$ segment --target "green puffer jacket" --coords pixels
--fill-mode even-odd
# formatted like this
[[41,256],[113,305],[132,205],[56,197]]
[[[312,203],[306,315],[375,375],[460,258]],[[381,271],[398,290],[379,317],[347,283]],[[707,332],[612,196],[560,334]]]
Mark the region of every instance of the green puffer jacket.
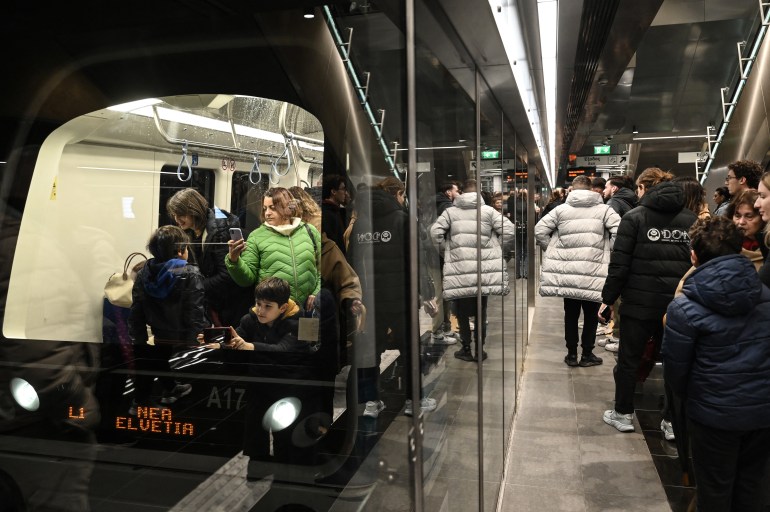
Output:
[[308,295],[318,295],[321,283],[318,268],[321,251],[321,237],[317,229],[311,225],[307,225],[298,218],[293,218],[291,225],[273,226],[264,223],[249,235],[246,249],[234,264],[226,254],[225,261],[228,273],[239,286],[253,286],[267,277],[278,277],[287,280],[291,289],[291,299],[304,308]]

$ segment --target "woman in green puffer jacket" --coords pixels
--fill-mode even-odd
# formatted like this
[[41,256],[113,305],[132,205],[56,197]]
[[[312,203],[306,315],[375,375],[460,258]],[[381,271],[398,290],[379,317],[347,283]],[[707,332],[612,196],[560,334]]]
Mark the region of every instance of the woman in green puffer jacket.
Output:
[[225,264],[230,275],[239,286],[253,286],[268,277],[279,277],[289,282],[291,290],[291,298],[308,311],[312,310],[315,297],[320,289],[320,274],[319,269],[321,249],[321,236],[317,229],[293,216],[295,201],[286,188],[276,187],[267,191],[263,199],[262,216],[263,224],[249,235],[248,241],[238,240],[229,242],[229,251],[225,259]]

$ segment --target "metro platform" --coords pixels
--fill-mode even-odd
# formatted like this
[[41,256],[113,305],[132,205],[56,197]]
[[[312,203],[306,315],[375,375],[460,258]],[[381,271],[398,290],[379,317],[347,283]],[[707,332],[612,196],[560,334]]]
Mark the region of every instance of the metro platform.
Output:
[[663,391],[661,366],[656,366],[643,384],[638,384],[635,399],[635,433],[621,433],[603,422],[602,413],[614,405],[614,382],[612,373],[616,356],[598,346],[594,352],[605,360],[601,366],[568,368],[563,361],[566,351],[563,335],[563,299],[536,296],[527,353],[505,476],[500,510],[506,512],[533,510],[574,512],[583,511],[686,511],[694,493],[694,488],[682,485],[680,467],[675,444],[664,439],[660,430],[660,402]]

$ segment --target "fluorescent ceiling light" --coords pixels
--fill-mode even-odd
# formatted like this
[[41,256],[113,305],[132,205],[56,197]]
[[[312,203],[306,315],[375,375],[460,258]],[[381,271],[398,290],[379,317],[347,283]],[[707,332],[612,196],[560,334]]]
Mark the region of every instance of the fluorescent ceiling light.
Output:
[[555,115],[557,68],[558,0],[538,0],[537,6],[538,10],[540,44],[545,94],[547,132],[549,152],[546,156],[552,169],[556,169],[555,158]]
[[[225,133],[231,133],[231,126],[229,122],[198,115],[182,111],[174,110],[163,107],[155,107],[159,118],[165,121],[208,129]],[[281,134],[261,129],[235,124],[234,128],[237,135],[273,142],[279,144],[285,144],[285,138]],[[125,112],[149,118],[153,118],[153,106],[162,100],[142,100],[146,103],[138,102],[109,107],[110,110]],[[298,146],[312,151],[323,152],[323,147],[307,143],[303,141],[298,141]]]
[[691,135],[669,136],[662,136],[640,137],[634,137],[632,141],[649,140],[653,140],[676,139],[700,138],[707,138],[705,134],[703,135]]
[[107,108],[108,110],[120,112],[131,112],[135,110],[140,109],[143,107],[151,106],[162,102],[162,100],[154,98],[147,98],[149,99],[144,99],[126,103],[113,106]]
[[522,28],[522,22],[518,13],[518,7],[514,0],[489,0],[489,4],[515,80],[539,152],[548,181],[553,186],[555,179],[555,173],[549,162],[548,154],[543,143],[541,121],[534,91],[533,79],[529,71],[532,66],[528,59]]

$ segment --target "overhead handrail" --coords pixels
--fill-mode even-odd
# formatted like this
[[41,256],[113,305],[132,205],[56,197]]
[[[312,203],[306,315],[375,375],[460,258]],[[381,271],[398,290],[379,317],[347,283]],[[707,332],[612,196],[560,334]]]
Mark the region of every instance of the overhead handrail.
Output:
[[[292,163],[291,153],[290,149],[291,141],[287,140],[284,147],[284,150],[281,155],[272,162],[271,166],[271,170],[269,178],[271,184],[276,185],[281,181],[278,179],[287,175],[291,169]],[[279,161],[285,157],[287,161],[286,169],[283,173],[279,171],[278,166]],[[273,179],[275,175],[276,179]]]
[[[177,169],[177,176],[179,180],[183,182],[190,181],[192,177],[193,173],[189,162],[187,156],[187,141],[185,140],[183,141],[182,156],[180,162]],[[188,170],[188,174],[187,178],[182,178],[182,165],[185,164]]]
[[[249,182],[253,185],[257,185],[261,184],[261,175],[259,172],[259,162],[258,158],[259,154],[255,154],[253,158],[254,162],[249,172]],[[254,173],[260,175],[260,179],[255,182],[253,178]]]

